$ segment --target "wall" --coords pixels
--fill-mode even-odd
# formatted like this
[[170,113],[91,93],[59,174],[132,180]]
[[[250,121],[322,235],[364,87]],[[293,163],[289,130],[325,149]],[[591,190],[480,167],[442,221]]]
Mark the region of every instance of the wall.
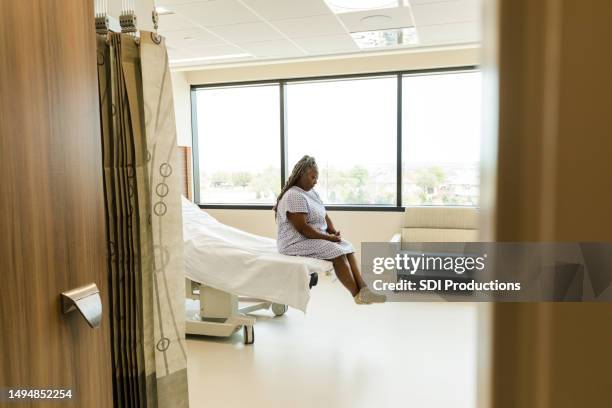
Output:
[[174,106],[176,119],[177,135],[177,144],[180,146],[191,146],[191,119],[190,96],[190,86],[187,80],[186,74],[183,72],[171,72],[171,78],[173,90]]
[[[352,242],[357,251],[357,255],[360,256],[360,247],[363,242],[373,242],[388,241],[394,234],[399,232],[404,214],[400,212],[347,211],[330,211],[329,215],[333,222],[335,227],[341,231],[343,237]],[[206,211],[221,222],[252,233],[275,238],[276,234],[276,227],[273,210],[231,210],[209,209]]]
[[451,49],[447,48],[442,48],[377,55],[368,54],[346,57],[332,57],[298,61],[292,60],[263,63],[224,65],[212,65],[206,68],[187,70],[183,68],[173,70],[172,78],[174,93],[177,130],[180,145],[191,146],[190,91],[190,85],[262,80],[364,73],[396,71],[476,65],[480,64],[480,48],[471,46]]
[[[175,89],[175,109],[177,113],[177,129],[180,141],[190,146],[190,129],[185,124],[189,117],[185,112],[190,112],[189,102],[190,84],[203,84],[332,75],[395,71],[475,65],[480,64],[480,49],[476,47],[463,47],[454,49],[433,49],[381,55],[366,54],[358,56],[270,63],[242,64],[231,66],[214,66],[204,69],[175,72],[173,76],[173,85]],[[361,243],[371,241],[388,241],[402,226],[403,212],[331,211],[330,217],[346,239],[351,241],[359,252]],[[228,210],[210,209],[209,213],[223,223],[260,235],[275,237],[276,231],[273,212],[262,210]],[[188,130],[189,136],[184,136]]]
[[289,60],[285,62],[230,65],[190,71],[186,71],[188,82],[192,84],[203,84],[257,80],[293,78],[334,75],[397,71],[417,69],[437,68],[480,64],[480,47],[464,47],[451,49],[432,49],[389,54],[361,54],[356,56],[325,58],[295,61]]

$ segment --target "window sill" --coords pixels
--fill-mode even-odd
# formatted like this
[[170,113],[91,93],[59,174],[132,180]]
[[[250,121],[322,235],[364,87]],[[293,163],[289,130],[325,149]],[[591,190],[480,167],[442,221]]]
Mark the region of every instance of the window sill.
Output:
[[[405,208],[406,207],[386,206],[349,205],[326,205],[326,211],[354,211],[361,212],[359,211],[380,212],[404,212]],[[206,203],[197,205],[202,209],[212,209],[235,210],[272,210],[273,205],[265,204],[211,204]]]

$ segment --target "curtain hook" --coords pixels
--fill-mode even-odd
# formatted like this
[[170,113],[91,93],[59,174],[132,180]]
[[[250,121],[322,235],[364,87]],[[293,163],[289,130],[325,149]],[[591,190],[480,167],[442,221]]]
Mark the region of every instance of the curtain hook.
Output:
[[151,37],[152,41],[156,44],[160,44],[161,42],[161,37],[158,33],[159,18],[159,14],[154,6],[152,13],[152,20],[155,32],[151,32]]

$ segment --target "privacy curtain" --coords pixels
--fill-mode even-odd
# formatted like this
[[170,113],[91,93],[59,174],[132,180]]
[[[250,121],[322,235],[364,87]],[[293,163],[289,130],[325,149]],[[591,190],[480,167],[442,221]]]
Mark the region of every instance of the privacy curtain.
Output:
[[110,286],[115,407],[188,407],[184,318],[184,269],[180,190],[173,103],[167,54],[163,38],[149,32],[141,31],[139,39],[130,34],[109,33],[97,37],[100,99],[108,248],[108,265]]

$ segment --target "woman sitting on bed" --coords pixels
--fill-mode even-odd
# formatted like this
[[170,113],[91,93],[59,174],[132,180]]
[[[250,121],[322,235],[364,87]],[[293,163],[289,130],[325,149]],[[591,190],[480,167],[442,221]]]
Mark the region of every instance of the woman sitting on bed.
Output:
[[315,159],[309,156],[304,156],[295,166],[280,194],[274,207],[278,229],[277,247],[280,253],[286,255],[310,257],[332,261],[337,276],[344,286],[349,290],[357,304],[381,303],[386,301],[386,296],[373,293],[368,288],[362,277],[355,258],[353,246],[347,241],[342,239],[326,212],[325,206],[317,193],[313,188],[317,184],[318,171]]

